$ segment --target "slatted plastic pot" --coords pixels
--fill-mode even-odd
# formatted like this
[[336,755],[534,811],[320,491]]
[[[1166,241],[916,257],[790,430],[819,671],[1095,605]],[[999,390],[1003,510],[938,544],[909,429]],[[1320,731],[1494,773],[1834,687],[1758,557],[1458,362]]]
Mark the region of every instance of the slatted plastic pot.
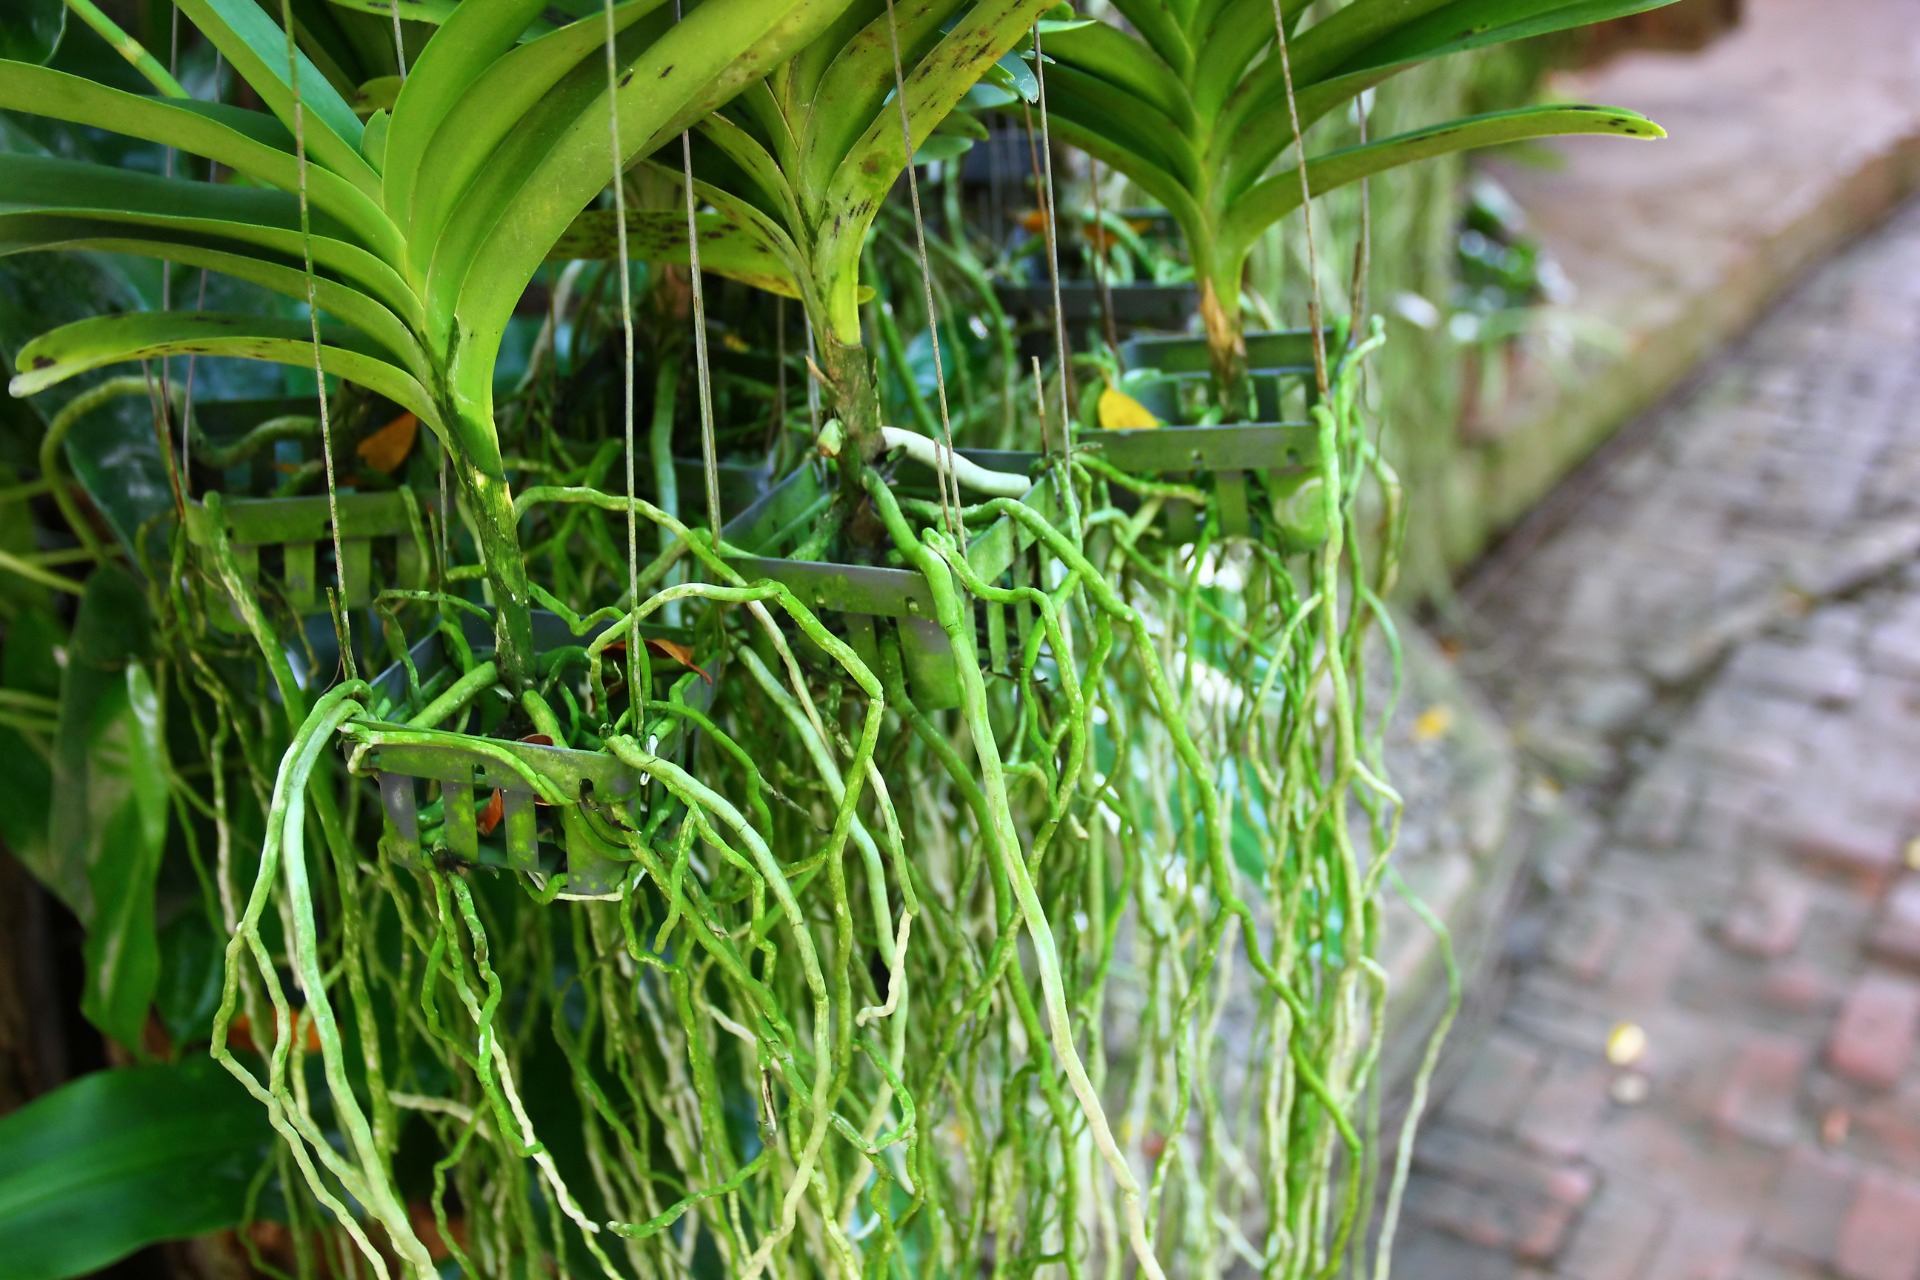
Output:
[[[835,619],[850,645],[870,667],[878,667],[882,629],[897,641],[912,698],[924,710],[959,706],[960,693],[950,640],[936,619],[931,589],[920,571],[884,565],[788,558],[830,506],[837,482],[815,462],[797,471],[726,525],[723,542],[743,553],[728,556],[734,567],[750,580],[769,579],[785,584],[808,607]],[[1050,560],[1025,527],[1003,516],[968,537],[967,560],[973,571],[990,584],[1017,587],[1049,585]],[[1014,656],[1036,622],[1030,607],[978,603],[977,614],[990,670],[1011,674]],[[962,449],[960,455],[990,470],[1029,475],[1041,459],[1033,453]],[[1046,475],[1021,500],[1052,522],[1061,511],[1055,479]],[[896,473],[896,484],[908,491],[919,481],[930,495],[935,492],[931,470],[905,461]]]
[[[343,732],[353,745],[349,763],[354,772],[377,779],[383,811],[382,854],[401,866],[419,867],[438,860],[497,868],[528,876],[543,886],[554,873],[565,873],[562,898],[586,899],[616,896],[632,858],[626,833],[644,829],[660,806],[674,803],[664,789],[608,751],[575,748],[498,735],[512,708],[497,686],[476,687],[462,698],[453,678],[460,674],[448,636],[435,631],[373,681],[379,716],[352,721]],[[679,702],[702,714],[712,705],[713,687],[703,674],[655,661],[653,701]],[[684,718],[664,712],[634,735],[654,755],[684,764],[695,738]],[[553,613],[534,614],[535,652],[546,658],[565,648],[584,646],[606,631],[604,625],[577,636]],[[462,639],[478,659],[492,643],[489,623],[476,616],[461,618]],[[672,627],[642,626],[642,637],[688,643],[691,634]],[[480,819],[497,791],[500,798],[499,824],[483,834]],[[436,727],[448,723],[477,724],[478,733]],[[438,795],[423,803],[423,785]],[[701,664],[717,674],[718,659]]]
[[[1190,476],[1209,486],[1220,533],[1228,537],[1265,536],[1283,551],[1298,553],[1320,546],[1328,535],[1318,489],[1325,475],[1317,427],[1304,416],[1317,399],[1311,330],[1252,333],[1246,337],[1258,422],[1245,424],[1188,425],[1187,392],[1212,377],[1204,338],[1138,337],[1121,347],[1123,365],[1154,376],[1128,381],[1128,391],[1167,425],[1158,428],[1106,430],[1084,433],[1076,444],[1094,449],[1111,465],[1143,477]],[[1165,518],[1168,532],[1176,538],[1196,537],[1202,515],[1187,504],[1170,504]],[[1303,419],[1289,421],[1282,417],[1292,403],[1300,404]],[[1336,362],[1329,375],[1335,379],[1351,375],[1343,362]],[[1329,336],[1329,349],[1337,352],[1340,346]]]

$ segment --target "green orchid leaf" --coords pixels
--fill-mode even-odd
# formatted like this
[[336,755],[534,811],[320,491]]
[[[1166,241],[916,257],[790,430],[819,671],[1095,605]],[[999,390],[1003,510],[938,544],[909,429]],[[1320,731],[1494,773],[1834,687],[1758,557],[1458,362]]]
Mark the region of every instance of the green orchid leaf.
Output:
[[[696,219],[702,270],[788,297],[799,297],[798,285],[788,264],[755,233],[720,214],[700,214]],[[627,252],[630,260],[683,265],[689,261],[687,223],[684,214],[671,211],[629,211],[627,215]],[[618,256],[617,220],[614,212],[594,210],[579,215],[550,252],[549,260],[588,259],[612,260]]]
[[[169,795],[158,698],[144,665],[128,662],[118,683],[102,681],[87,724],[90,835],[98,835],[86,869],[94,908],[85,939],[86,980],[80,1008],[87,1019],[134,1054],[143,1056],[144,1032],[159,980],[159,952],[155,912],[155,894],[166,837]],[[103,624],[90,616],[83,598],[71,662],[84,661],[84,628]],[[94,678],[86,675],[75,687],[94,689]],[[72,792],[60,786],[61,804],[71,803]],[[69,727],[63,699],[62,742]],[[124,617],[113,616],[105,625],[124,626]],[[103,816],[98,806],[112,804]]]
[[1397,66],[1625,17],[1662,7],[1673,0],[1455,0],[1445,7],[1418,20],[1405,23],[1384,38],[1371,43],[1324,78],[1390,66]]
[[1192,69],[1195,56],[1195,40],[1183,23],[1177,7],[1162,0],[1114,0],[1114,8],[1126,22],[1175,74],[1185,80]]
[[[1045,42],[1046,53],[1059,64],[1133,95],[1187,128],[1193,118],[1186,87],[1155,51],[1138,38],[1109,25],[1097,23],[1061,35]],[[1062,96],[1057,86],[1050,95],[1049,108],[1054,109]],[[1049,79],[1056,87],[1059,83],[1056,73],[1050,70]]]
[[865,26],[852,31],[833,30],[828,37],[835,45],[824,73],[809,99],[799,167],[802,182],[814,189],[824,189],[856,143],[887,107],[886,123],[898,133],[900,113],[891,101],[895,85],[895,45],[904,77],[945,37],[962,5],[956,0],[924,0],[914,5],[896,5],[891,14],[883,7],[874,7]]
[[1037,103],[1039,99],[1039,79],[1025,58],[1018,53],[1010,52],[998,59],[988,73],[993,76],[993,82],[1015,93],[1026,103]]
[[63,0],[11,0],[5,21],[0,23],[0,58],[41,65],[51,61],[65,32],[67,10]]
[[[880,202],[905,168],[911,155],[896,105],[874,120],[835,171],[823,204],[830,211],[815,249],[835,333],[858,333],[852,300],[857,289],[858,260]],[[912,150],[917,151],[931,134],[935,125],[955,108],[969,90],[1028,32],[1046,0],[993,0],[977,5],[906,73],[903,94]]]
[[[1657,123],[1626,109],[1594,106],[1549,106],[1526,108],[1463,119],[1318,156],[1308,163],[1308,188],[1317,196],[1360,179],[1431,157],[1543,137],[1585,134],[1597,134],[1646,140],[1666,136]],[[1258,235],[1301,204],[1301,184],[1297,169],[1287,169],[1259,182],[1233,205],[1222,225],[1221,240],[1228,253],[1244,254]]]
[[55,1280],[88,1275],[147,1245],[233,1227],[244,1219],[249,1184],[272,1136],[263,1110],[232,1077],[209,1060],[91,1073],[0,1119],[0,1252],[11,1280]]
[[338,274],[416,327],[421,313],[417,298],[391,266],[342,236],[350,234],[322,212],[312,213],[312,237],[302,245],[297,198],[283,192],[245,186],[198,182],[137,173],[84,162],[0,153],[0,254],[38,247],[45,228],[37,219],[48,217],[77,218],[120,225],[128,237],[180,238],[233,252],[269,251],[261,256],[299,264],[308,245],[320,272]]
[[331,3],[341,8],[390,18],[396,4],[402,20],[439,25],[449,22],[463,7],[454,0],[330,0]]
[[[142,312],[80,320],[35,339],[20,351],[10,389],[15,396],[31,395],[85,371],[116,363],[159,356],[199,354],[254,359],[311,369],[315,360],[308,321],[222,313]],[[416,378],[384,359],[365,337],[336,326],[323,326],[320,359],[324,370],[390,398],[439,431],[441,420],[436,402]]]
[[183,14],[211,41],[272,112],[290,130],[294,128],[296,98],[304,119],[307,150],[313,161],[359,187],[368,196],[378,196],[378,179],[358,151],[363,126],[351,106],[303,52],[296,49],[290,66],[288,35],[256,0],[176,0]]
[[[463,417],[487,421],[491,430],[493,364],[514,305],[560,235],[605,186],[613,166],[608,151],[609,104],[604,83],[562,135],[527,170],[522,188],[498,215],[464,273],[455,310],[461,339],[449,373],[450,398]],[[618,117],[624,170],[757,81],[812,37],[846,6],[847,0],[706,0],[626,64],[611,104]]]
[[[422,51],[395,100],[383,176],[383,202],[392,217],[404,226],[409,226],[415,186],[422,160],[442,123],[477,80],[512,48],[521,30],[539,8],[537,0],[519,0],[507,5],[464,5],[449,16],[451,35],[443,31]],[[532,67],[520,67],[513,86],[516,102],[528,87],[549,85],[558,78],[536,75]]]
[[913,155],[913,164],[918,165],[955,159],[966,154],[974,146],[974,140],[965,136],[937,132],[918,147]]
[[[262,122],[266,127],[241,127],[246,118],[259,115],[228,108],[214,111],[207,104],[187,105],[112,89],[80,77],[16,62],[0,62],[0,107],[107,130],[180,149],[216,161],[254,179],[290,192],[300,188],[300,170],[294,155],[262,136],[279,129],[270,118]],[[307,166],[306,184],[311,204],[351,228],[368,248],[392,262],[403,258],[397,231],[367,194],[337,174],[317,165]]]
[[[309,278],[302,263],[246,252],[243,246],[225,245],[214,239],[185,232],[146,234],[114,222],[56,215],[0,214],[0,254],[32,250],[90,250],[150,257],[214,271],[256,284],[302,303],[308,298]],[[409,370],[423,384],[431,381],[431,372],[410,331],[391,310],[356,289],[316,275],[310,285],[320,311],[348,324],[380,345],[383,354]]]

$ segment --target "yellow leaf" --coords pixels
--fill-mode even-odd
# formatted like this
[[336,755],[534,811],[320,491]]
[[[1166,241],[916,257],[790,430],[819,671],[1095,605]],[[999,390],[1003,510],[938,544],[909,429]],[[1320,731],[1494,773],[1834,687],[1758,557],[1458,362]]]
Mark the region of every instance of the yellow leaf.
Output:
[[383,473],[392,473],[405,461],[415,441],[418,431],[418,420],[412,412],[405,412],[362,440],[357,447],[356,453],[370,468]]
[[1162,423],[1152,412],[1134,398],[1109,385],[1101,394],[1098,403],[1098,420],[1101,427],[1107,429],[1139,429],[1160,427]]
[[721,335],[722,345],[729,351],[737,353],[746,353],[751,349],[748,343],[736,333],[726,332]]
[[1413,735],[1416,741],[1426,742],[1435,740],[1445,735],[1450,729],[1453,717],[1451,709],[1443,704],[1435,704],[1420,714],[1413,727]]

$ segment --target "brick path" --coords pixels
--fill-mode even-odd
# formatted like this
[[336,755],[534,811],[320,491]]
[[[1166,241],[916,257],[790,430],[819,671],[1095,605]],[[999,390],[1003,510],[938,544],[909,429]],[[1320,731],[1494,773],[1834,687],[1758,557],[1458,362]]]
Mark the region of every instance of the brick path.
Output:
[[1396,1275],[1406,1280],[1809,1280],[1920,1280],[1920,658],[1920,204],[1817,274],[1605,468],[1585,499],[1531,548],[1491,567],[1468,602],[1473,633],[1461,661],[1510,719],[1534,769],[1535,888],[1506,945],[1511,978],[1494,1021],[1455,1044],[1453,1083],[1419,1144]]

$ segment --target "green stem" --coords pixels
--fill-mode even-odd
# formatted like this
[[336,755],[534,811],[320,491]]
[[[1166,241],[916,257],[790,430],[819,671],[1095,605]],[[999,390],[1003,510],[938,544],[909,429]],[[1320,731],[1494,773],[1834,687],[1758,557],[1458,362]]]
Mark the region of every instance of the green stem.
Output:
[[486,575],[493,592],[495,611],[495,658],[504,684],[516,690],[528,685],[533,677],[533,647],[531,625],[531,590],[518,534],[514,500],[504,477],[485,474],[468,459],[456,453],[454,460],[467,501]]
[[828,382],[829,413],[841,422],[847,437],[840,453],[842,489],[850,504],[862,495],[862,473],[866,465],[882,453],[880,409],[871,360],[865,345],[842,343],[832,332],[822,333],[820,349],[823,370]]

